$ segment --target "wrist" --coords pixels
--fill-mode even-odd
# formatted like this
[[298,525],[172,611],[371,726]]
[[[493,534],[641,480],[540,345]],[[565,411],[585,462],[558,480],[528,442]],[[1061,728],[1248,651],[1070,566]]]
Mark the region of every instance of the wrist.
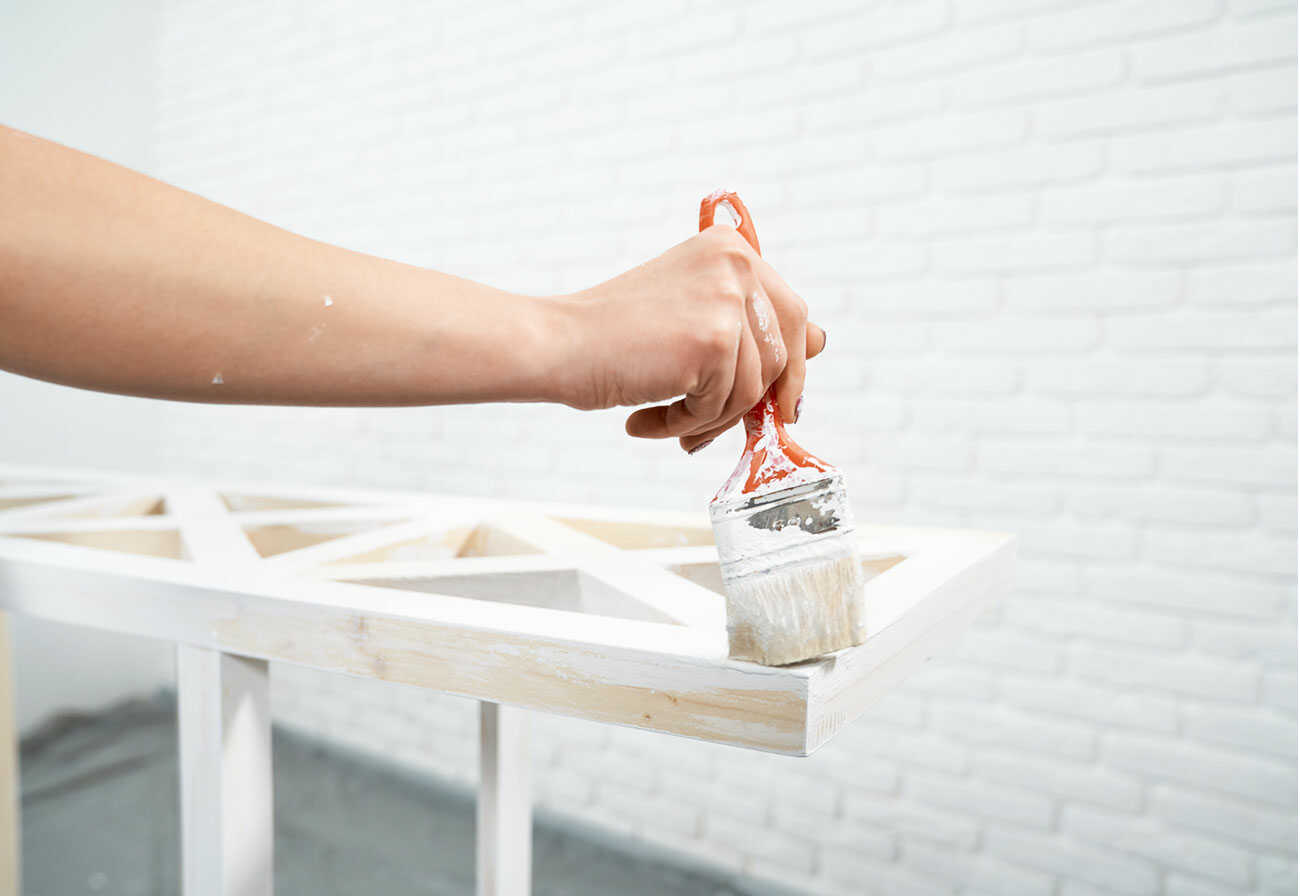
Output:
[[538,297],[519,296],[526,333],[524,348],[528,400],[562,404],[582,408],[579,385],[584,354],[585,335],[589,330],[583,303],[570,296]]

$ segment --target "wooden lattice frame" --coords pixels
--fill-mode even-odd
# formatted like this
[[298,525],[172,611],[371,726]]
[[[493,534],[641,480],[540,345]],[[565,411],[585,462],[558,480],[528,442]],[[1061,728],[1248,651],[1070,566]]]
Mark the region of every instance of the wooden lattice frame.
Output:
[[705,514],[627,511],[583,506],[326,488],[297,489],[263,483],[198,484],[168,479],[0,466],[0,609],[276,662],[286,662],[455,693],[482,700],[787,754],[808,755],[965,627],[1010,579],[1014,540],[1001,534],[865,527],[860,538],[868,574],[869,640],[861,646],[813,661],[776,669],[728,659],[715,553]]

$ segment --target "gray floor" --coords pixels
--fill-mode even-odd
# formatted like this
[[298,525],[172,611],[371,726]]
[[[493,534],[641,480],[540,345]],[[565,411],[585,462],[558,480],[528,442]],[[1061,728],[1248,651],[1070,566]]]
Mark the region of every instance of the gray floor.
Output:
[[[164,695],[154,700],[129,703],[98,716],[63,717],[24,741],[22,756],[23,892],[29,896],[63,896],[86,893],[132,896],[170,896],[178,891],[178,828],[176,743],[173,702]],[[473,894],[473,796],[420,777],[279,730],[275,732],[276,896],[366,894],[438,896]],[[687,870],[623,844],[540,819],[535,829],[535,894],[612,894],[631,896],[776,896],[774,891],[727,877]]]

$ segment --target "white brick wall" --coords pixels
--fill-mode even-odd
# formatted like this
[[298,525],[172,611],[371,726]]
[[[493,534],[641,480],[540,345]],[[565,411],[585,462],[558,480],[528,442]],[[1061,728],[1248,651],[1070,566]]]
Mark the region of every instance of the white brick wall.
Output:
[[[592,3],[462,4],[167,2],[158,22],[156,174],[311,236],[535,293],[575,289],[611,275],[690,235],[699,196],[721,183],[740,190],[756,213],[766,255],[802,293],[829,334],[829,353],[813,364],[800,440],[847,470],[861,519],[1011,529],[1022,536],[1018,591],[961,643],[810,760],[771,757],[559,719],[537,719],[538,786],[541,803],[728,865],[825,893],[1102,894],[1265,894],[1295,892],[1295,86],[1295,6],[1264,0],[916,0],[906,3]],[[377,411],[208,408],[65,397],[56,389],[4,380],[6,398],[32,410],[35,427],[6,450],[16,457],[539,497],[680,507],[701,506],[738,453],[734,437],[695,457],[622,436],[621,415],[529,406]],[[280,719],[468,781],[474,776],[473,709],[467,702],[277,667],[274,699]],[[66,434],[93,425],[97,455]]]

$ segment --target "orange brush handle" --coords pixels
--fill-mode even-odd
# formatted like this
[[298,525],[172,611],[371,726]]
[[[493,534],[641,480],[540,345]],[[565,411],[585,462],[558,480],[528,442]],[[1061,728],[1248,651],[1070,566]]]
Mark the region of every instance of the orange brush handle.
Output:
[[717,207],[724,203],[731,207],[736,216],[735,227],[757,253],[762,254],[752,219],[747,208],[736,193],[718,190],[703,199],[700,206],[699,227],[701,232],[714,224]]
[[[748,460],[748,473],[741,494],[755,493],[791,474],[791,466],[827,470],[831,469],[829,465],[804,450],[788,436],[773,389],[769,389],[760,401],[743,416],[747,439],[741,464]],[[704,198],[700,204],[699,229],[703,231],[714,224],[718,206],[725,204],[731,208],[736,218],[736,228],[756,252],[761,253],[753,221],[747,208],[736,193],[719,190]],[[790,464],[772,463],[768,451],[781,452]]]

